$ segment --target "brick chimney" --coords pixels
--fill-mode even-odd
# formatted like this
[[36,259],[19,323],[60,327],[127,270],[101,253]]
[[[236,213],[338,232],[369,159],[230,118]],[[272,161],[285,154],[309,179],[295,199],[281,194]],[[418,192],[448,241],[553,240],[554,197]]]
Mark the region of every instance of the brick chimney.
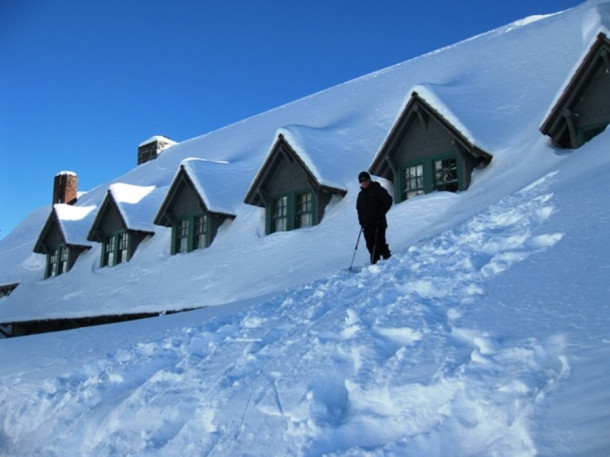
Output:
[[53,196],[53,204],[59,203],[74,204],[77,200],[78,178],[76,173],[69,171],[62,171],[56,175],[54,179]]
[[159,136],[157,135],[145,141],[139,145],[138,150],[138,165],[142,164],[149,161],[156,159],[161,152],[168,147],[178,144],[170,139],[163,136]]

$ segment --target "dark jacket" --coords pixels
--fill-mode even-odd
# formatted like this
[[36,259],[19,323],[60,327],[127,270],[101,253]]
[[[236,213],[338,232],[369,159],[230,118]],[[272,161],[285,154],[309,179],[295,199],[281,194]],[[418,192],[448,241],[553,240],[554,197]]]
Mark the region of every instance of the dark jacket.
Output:
[[386,214],[392,206],[393,199],[386,190],[377,181],[371,181],[367,188],[361,188],[358,195],[356,207],[358,214],[358,218],[359,222],[362,227],[371,227],[381,225],[387,228]]

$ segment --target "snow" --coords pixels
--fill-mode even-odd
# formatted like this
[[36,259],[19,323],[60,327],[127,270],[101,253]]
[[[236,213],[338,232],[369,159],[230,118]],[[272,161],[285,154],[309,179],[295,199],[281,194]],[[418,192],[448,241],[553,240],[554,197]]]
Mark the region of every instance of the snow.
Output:
[[157,210],[167,190],[166,188],[158,189],[154,186],[139,186],[122,183],[116,183],[109,186],[108,196],[115,201],[128,229],[135,230],[154,232],[153,220]]
[[454,115],[450,108],[443,103],[442,98],[439,98],[435,92],[435,88],[424,85],[419,85],[414,87],[411,93],[416,92],[431,105],[435,107],[436,111],[457,130],[473,145],[485,150],[486,147],[478,142],[470,130],[464,125],[462,123],[460,119]]
[[63,232],[66,243],[70,244],[90,246],[90,244],[87,240],[87,229],[93,222],[93,216],[95,213],[96,206],[77,206],[66,204],[55,204],[53,207]]
[[[0,322],[36,317],[78,317],[124,311],[168,310],[204,306],[200,310],[124,323],[0,340],[0,455],[175,456],[555,456],[607,456],[610,450],[610,303],[607,296],[610,267],[608,242],[610,174],[610,132],[601,134],[574,152],[556,150],[537,130],[548,107],[601,24],[610,20],[610,3],[597,0],[557,15],[521,21],[444,49],[349,82],[225,128],[173,146],[157,159],[83,195],[76,205],[99,207],[109,188],[120,192],[132,212],[153,219],[180,164],[189,157],[225,171],[213,184],[229,183],[226,202],[242,200],[280,131],[292,133],[293,146],[320,175],[348,190],[346,197],[333,199],[319,226],[264,236],[264,210],[241,203],[234,207],[236,218],[222,225],[211,247],[185,254],[170,256],[170,230],[154,225],[154,236],[141,244],[130,262],[110,268],[99,268],[99,245],[82,254],[71,272],[43,281],[44,257],[30,252],[50,209],[36,210],[0,243],[0,283],[22,283],[10,296],[0,299]],[[394,206],[388,214],[388,239],[394,255],[371,267],[362,244],[355,254],[360,273],[346,272],[358,234],[354,208],[358,187],[355,176],[370,163],[411,93],[417,85],[430,87],[443,106],[434,106],[464,126],[495,157],[487,168],[475,172],[468,192],[427,194]],[[336,151],[344,155],[339,169],[329,171],[314,144],[332,145],[333,132],[337,133]]]
[[233,216],[241,200],[234,194],[223,190],[223,185],[227,182],[227,178],[231,176],[231,168],[228,162],[224,161],[210,161],[202,159],[193,158],[184,160],[181,164],[195,186],[205,205],[208,211],[212,212],[221,213]]
[[76,173],[72,171],[61,171],[56,174],[56,177],[59,176],[67,175],[72,176],[76,176]]
[[157,141],[161,142],[165,144],[165,148],[176,144],[178,143],[166,137],[159,135],[154,135],[154,136],[140,143],[138,147],[140,147]]

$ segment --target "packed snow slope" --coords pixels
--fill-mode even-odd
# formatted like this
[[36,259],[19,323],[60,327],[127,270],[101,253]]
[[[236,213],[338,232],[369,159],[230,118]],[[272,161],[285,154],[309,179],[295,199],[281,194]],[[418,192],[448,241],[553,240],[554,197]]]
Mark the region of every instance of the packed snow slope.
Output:
[[[437,194],[396,205],[389,213],[391,248],[398,252],[467,219],[530,182],[556,156],[538,130],[564,86],[600,31],[607,31],[609,3],[596,0],[555,15],[528,18],[459,43],[348,82],[237,123],[165,149],[160,157],[82,195],[76,205],[98,210],[109,188],[115,196],[133,188],[133,195],[123,195],[138,227],[155,233],[141,244],[130,262],[100,269],[100,244],[84,240],[92,224],[90,217],[81,221],[82,242],[93,244],[68,273],[43,281],[45,256],[31,252],[51,208],[38,209],[0,243],[0,284],[21,283],[13,293],[0,301],[0,322],[174,310],[219,305],[280,291],[331,274],[349,263],[358,231],[354,208],[358,187],[355,176],[371,163],[414,90],[480,148],[494,156],[491,165],[475,174],[469,190],[458,195]],[[280,133],[284,134],[322,182],[348,190],[345,198],[332,201],[318,227],[264,236],[264,209],[242,203],[247,191]],[[209,248],[184,255],[170,255],[170,228],[153,225],[153,220],[183,159],[195,158],[219,165],[213,179],[203,184],[216,199],[211,203],[237,216],[223,226]],[[363,264],[367,257],[362,253],[356,261]]]
[[[169,256],[169,233],[161,227],[128,264],[98,269],[99,247],[84,255],[68,274],[42,281],[42,258],[30,252],[50,209],[37,210],[0,244],[2,275],[22,282],[11,296],[0,299],[1,319],[105,313],[121,309],[144,310],[220,305],[168,317],[0,340],[0,456],[15,456],[385,456],[606,456],[610,454],[610,323],[608,226],[610,222],[610,132],[604,132],[576,151],[556,151],[536,129],[599,30],[610,17],[610,3],[595,1],[553,16],[525,20],[338,87],[168,149],[161,157],[116,180],[124,184],[154,186],[157,194],[171,181],[180,161],[207,145],[199,157],[228,164],[226,182],[241,188],[218,205],[235,207],[236,219],[223,228],[211,248],[185,255]],[[494,156],[491,166],[476,172],[468,192],[428,194],[394,206],[388,215],[392,258],[369,267],[361,245],[355,263],[365,267],[357,274],[347,272],[358,232],[354,208],[357,191],[354,176],[367,166],[414,87]],[[278,131],[291,131],[302,145],[323,143],[342,131],[347,144],[367,146],[352,163],[343,156],[344,167],[320,178],[346,186],[347,196],[331,203],[320,226],[263,237],[263,212],[240,203]],[[110,183],[86,194],[78,205],[99,205]],[[225,141],[239,143],[228,158],[216,147]],[[280,121],[301,112],[307,128]],[[375,123],[355,139],[355,126]],[[259,128],[269,135],[235,136]],[[259,151],[246,143],[260,141]]]
[[[610,214],[607,196],[610,191],[610,133],[605,132],[577,151],[561,157],[549,153],[555,163],[537,169],[537,177],[517,191],[509,193],[466,221],[450,209],[445,213],[450,228],[395,253],[392,258],[353,274],[344,270],[267,297],[153,319],[3,340],[0,348],[0,456],[352,456],[503,456],[604,457],[610,452],[610,302],[607,295],[610,266],[607,237]],[[459,198],[450,194],[423,197],[432,207],[436,199]]]

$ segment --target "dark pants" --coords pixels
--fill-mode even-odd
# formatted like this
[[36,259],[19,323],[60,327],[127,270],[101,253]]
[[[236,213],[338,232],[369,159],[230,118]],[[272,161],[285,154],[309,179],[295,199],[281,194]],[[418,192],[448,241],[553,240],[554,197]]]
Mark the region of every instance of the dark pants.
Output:
[[386,225],[377,225],[379,226],[365,227],[363,228],[363,232],[366,243],[366,246],[371,256],[371,264],[375,264],[382,257],[387,260],[390,256],[390,252],[389,247],[386,241]]

